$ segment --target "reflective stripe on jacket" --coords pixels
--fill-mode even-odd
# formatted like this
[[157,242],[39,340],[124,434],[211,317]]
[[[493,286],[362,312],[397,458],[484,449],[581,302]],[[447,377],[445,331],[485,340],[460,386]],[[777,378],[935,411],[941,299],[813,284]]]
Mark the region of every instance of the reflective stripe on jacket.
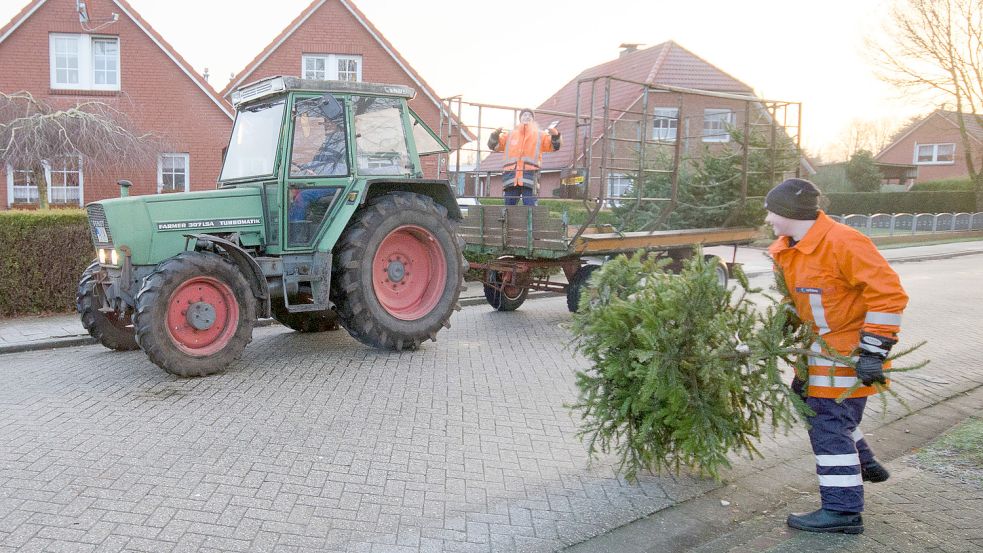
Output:
[[498,144],[494,151],[504,152],[503,172],[516,171],[515,180],[505,185],[522,185],[531,186],[531,184],[526,184],[523,177],[523,171],[538,171],[541,165],[543,152],[554,152],[551,136],[548,131],[541,131],[534,121],[529,123],[517,125],[512,131],[500,133]]
[[[868,238],[856,230],[832,220],[821,211],[815,223],[796,246],[789,246],[789,237],[780,237],[768,249],[777,267],[784,272],[785,281],[796,311],[802,320],[813,324],[814,329],[830,347],[843,356],[853,355],[858,346],[861,331],[895,339],[900,329],[902,313],[908,302],[908,297],[901,285],[899,277]],[[854,369],[821,357],[809,357],[809,395],[815,397],[836,398],[857,381]],[[865,397],[876,393],[874,386],[862,386],[849,397]],[[821,351],[818,343],[809,347],[814,351]]]

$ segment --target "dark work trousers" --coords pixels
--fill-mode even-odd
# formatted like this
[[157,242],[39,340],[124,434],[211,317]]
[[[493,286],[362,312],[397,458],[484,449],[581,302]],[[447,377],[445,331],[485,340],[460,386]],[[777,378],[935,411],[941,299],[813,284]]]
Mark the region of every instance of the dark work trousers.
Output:
[[533,206],[537,205],[537,198],[534,194],[531,188],[524,186],[507,186],[504,190],[504,205],[517,205],[520,197],[521,197],[524,205],[529,206]]
[[822,505],[824,509],[843,512],[858,513],[863,511],[864,499],[861,465],[873,461],[874,456],[859,428],[867,398],[847,398],[841,404],[832,399],[810,397],[805,401],[816,414],[808,420],[810,426],[809,435],[816,462]]

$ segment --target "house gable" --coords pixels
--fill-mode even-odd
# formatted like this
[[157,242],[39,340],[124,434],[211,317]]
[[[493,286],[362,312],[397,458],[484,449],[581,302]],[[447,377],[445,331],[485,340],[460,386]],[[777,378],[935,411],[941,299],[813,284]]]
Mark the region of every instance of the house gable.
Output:
[[[65,107],[88,101],[103,102],[124,113],[137,131],[158,133],[166,143],[166,151],[188,160],[184,168],[188,190],[214,188],[221,164],[221,152],[227,141],[232,122],[232,109],[204,79],[124,0],[86,0],[88,21],[81,21],[74,0],[34,0],[0,31],[0,90],[11,92],[23,90],[54,106]],[[84,88],[57,88],[52,86],[50,36],[55,33],[79,37],[114,37],[118,46],[117,87],[103,87],[99,90]],[[83,163],[80,178],[84,175],[84,190],[79,190],[82,202],[88,202],[118,195],[116,180],[123,178],[133,181],[132,194],[158,193],[159,176],[157,163],[116,172]],[[7,187],[10,178],[0,178],[0,205],[8,205],[11,197]]]
[[[964,146],[955,112],[937,110],[913,123],[905,130],[894,141],[875,156],[875,160],[884,164],[918,166],[918,175],[915,182],[924,182],[934,180],[966,177],[969,172],[966,164]],[[952,162],[942,163],[934,161],[919,163],[917,159],[917,149],[919,145],[926,145],[952,144],[954,152]],[[968,126],[971,140],[978,145],[983,146],[983,129],[971,121]]]

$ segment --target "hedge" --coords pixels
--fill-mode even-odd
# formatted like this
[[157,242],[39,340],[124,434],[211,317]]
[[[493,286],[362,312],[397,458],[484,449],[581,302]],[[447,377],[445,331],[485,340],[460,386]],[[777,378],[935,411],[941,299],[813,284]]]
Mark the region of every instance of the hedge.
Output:
[[60,209],[49,211],[0,211],[0,317],[19,315],[70,311],[74,309],[76,288],[81,274],[94,257],[94,253],[85,212],[79,209]]
[[852,193],[831,193],[824,196],[826,204],[824,208],[826,212],[836,215],[885,213],[938,213],[971,212],[977,211],[975,192],[970,191],[924,191],[918,192]]
[[973,191],[974,187],[972,181],[968,178],[939,180],[933,181],[928,181],[916,184],[911,187],[910,191]]

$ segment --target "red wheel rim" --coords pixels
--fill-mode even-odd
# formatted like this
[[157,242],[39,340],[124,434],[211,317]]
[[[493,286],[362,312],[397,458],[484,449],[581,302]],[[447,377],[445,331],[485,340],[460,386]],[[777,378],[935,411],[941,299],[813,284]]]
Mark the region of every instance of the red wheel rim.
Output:
[[[239,306],[231,287],[216,278],[203,276],[190,279],[181,284],[171,295],[167,305],[167,328],[170,338],[182,352],[198,357],[214,354],[227,345],[236,332],[239,316]],[[206,329],[195,328],[188,320],[188,310],[195,304],[206,304],[214,310],[214,323]]]
[[392,316],[401,320],[417,320],[431,312],[438,302],[446,285],[447,267],[443,249],[433,234],[424,228],[411,225],[405,225],[392,230],[382,241],[373,259],[372,270],[373,289],[382,307]]

